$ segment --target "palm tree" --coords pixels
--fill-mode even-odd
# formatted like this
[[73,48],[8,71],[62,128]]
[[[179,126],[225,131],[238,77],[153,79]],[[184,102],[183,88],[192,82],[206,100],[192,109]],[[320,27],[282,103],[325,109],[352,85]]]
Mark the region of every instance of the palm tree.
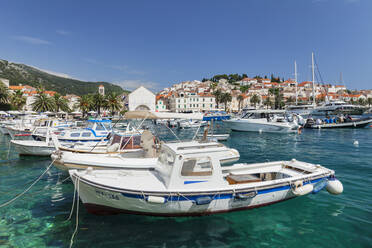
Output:
[[260,103],[261,100],[260,99],[258,95],[256,94],[255,94],[251,97],[250,102],[254,104],[254,107],[256,107],[256,104]]
[[219,104],[221,101],[222,92],[219,90],[217,90],[213,92],[213,95],[215,96],[216,106],[217,104],[217,109],[219,108]]
[[0,83],[0,104],[6,104],[10,101],[8,100],[9,98],[9,92],[7,87],[1,82]]
[[225,113],[227,110],[227,103],[232,101],[232,97],[230,93],[223,93],[221,96],[221,102],[223,102],[225,106]]
[[54,111],[55,107],[55,104],[53,99],[46,94],[44,92],[42,88],[41,88],[37,90],[38,92],[38,94],[34,97],[36,98],[34,102],[32,104],[32,109],[35,111],[41,112]]
[[101,112],[101,107],[105,107],[106,101],[106,100],[103,95],[102,95],[97,92],[97,93],[93,95],[92,103],[95,109],[98,113],[99,116]]
[[18,90],[13,94],[11,95],[10,100],[11,105],[17,109],[18,110],[22,110],[24,106],[26,103],[26,98],[27,97],[23,96],[23,92],[19,90]]
[[53,97],[53,99],[55,107],[54,111],[59,112],[61,110],[67,112],[71,111],[68,105],[68,101],[64,98],[58,93],[56,93]]
[[268,107],[272,105],[272,102],[270,96],[268,96],[263,103],[263,104],[267,106],[267,110],[268,108]]
[[119,111],[121,109],[122,105],[120,101],[120,97],[118,93],[114,92],[112,92],[112,93],[106,96],[106,107],[110,109],[111,115],[115,115],[115,112]]
[[250,87],[250,85],[244,85],[240,87],[240,91],[243,93],[246,93]]
[[365,99],[361,98],[358,100],[358,104],[363,106],[367,104],[367,101]]
[[87,115],[86,114],[90,109],[92,104],[92,100],[90,95],[83,95],[79,100],[79,101],[77,105],[78,108],[83,112],[83,116]]
[[244,99],[243,95],[241,93],[237,98],[238,102],[238,107],[240,113],[241,105],[241,104]]
[[367,101],[367,102],[369,106],[370,108],[372,104],[372,98],[368,98]]

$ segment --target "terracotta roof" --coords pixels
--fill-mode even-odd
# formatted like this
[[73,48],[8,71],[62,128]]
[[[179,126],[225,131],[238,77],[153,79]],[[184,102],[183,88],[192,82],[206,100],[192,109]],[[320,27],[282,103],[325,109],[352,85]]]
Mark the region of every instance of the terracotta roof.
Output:
[[14,90],[21,90],[26,86],[9,86],[9,89]]
[[297,85],[300,87],[302,87],[306,85],[307,84],[312,84],[312,82],[308,81],[303,81],[305,82],[301,82],[301,83]]

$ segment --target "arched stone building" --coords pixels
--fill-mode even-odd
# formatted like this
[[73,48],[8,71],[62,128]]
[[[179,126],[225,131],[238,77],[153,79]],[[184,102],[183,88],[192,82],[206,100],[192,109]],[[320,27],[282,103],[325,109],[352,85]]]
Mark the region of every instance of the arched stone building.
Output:
[[135,90],[131,93],[129,94],[128,101],[128,106],[130,111],[139,110],[148,110],[155,111],[155,105],[156,97],[154,93],[142,86],[141,86]]

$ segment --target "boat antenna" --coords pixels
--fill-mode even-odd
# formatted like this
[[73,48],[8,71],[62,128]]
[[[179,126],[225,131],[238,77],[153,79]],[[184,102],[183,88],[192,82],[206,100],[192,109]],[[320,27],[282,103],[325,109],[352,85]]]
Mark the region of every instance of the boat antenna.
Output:
[[314,54],[312,51],[312,92],[313,100],[313,104],[314,108],[316,106],[315,99],[315,78],[314,63]]
[[295,89],[296,93],[295,91],[296,96],[295,101],[296,105],[298,105],[298,89],[297,74],[297,65],[295,60],[294,64],[295,72],[295,87],[296,87]]
[[[330,102],[329,101],[328,91],[325,88],[325,84],[320,71],[319,68],[318,64],[316,60],[316,58],[314,55],[314,61],[316,69],[317,69],[317,74],[316,74],[315,73],[318,82],[321,82],[322,86],[323,84],[324,91],[326,95],[326,101]],[[319,79],[317,75],[318,73],[319,77]]]

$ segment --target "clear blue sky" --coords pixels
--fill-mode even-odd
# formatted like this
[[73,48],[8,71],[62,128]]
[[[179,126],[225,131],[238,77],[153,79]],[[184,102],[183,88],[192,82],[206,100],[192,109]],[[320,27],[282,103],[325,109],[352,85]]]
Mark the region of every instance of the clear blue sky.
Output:
[[297,60],[300,81],[311,80],[311,51],[315,52],[319,67],[325,81],[331,83],[339,81],[341,71],[347,88],[372,88],[372,0],[247,0],[221,1],[217,0],[183,1],[139,1],[77,1],[2,0],[0,4],[0,58],[31,65],[47,70],[67,74],[72,77],[84,80],[107,81],[132,89],[141,84],[155,90],[186,80],[200,79],[221,73],[246,73],[250,76],[274,73],[287,79],[293,76],[293,62]]

